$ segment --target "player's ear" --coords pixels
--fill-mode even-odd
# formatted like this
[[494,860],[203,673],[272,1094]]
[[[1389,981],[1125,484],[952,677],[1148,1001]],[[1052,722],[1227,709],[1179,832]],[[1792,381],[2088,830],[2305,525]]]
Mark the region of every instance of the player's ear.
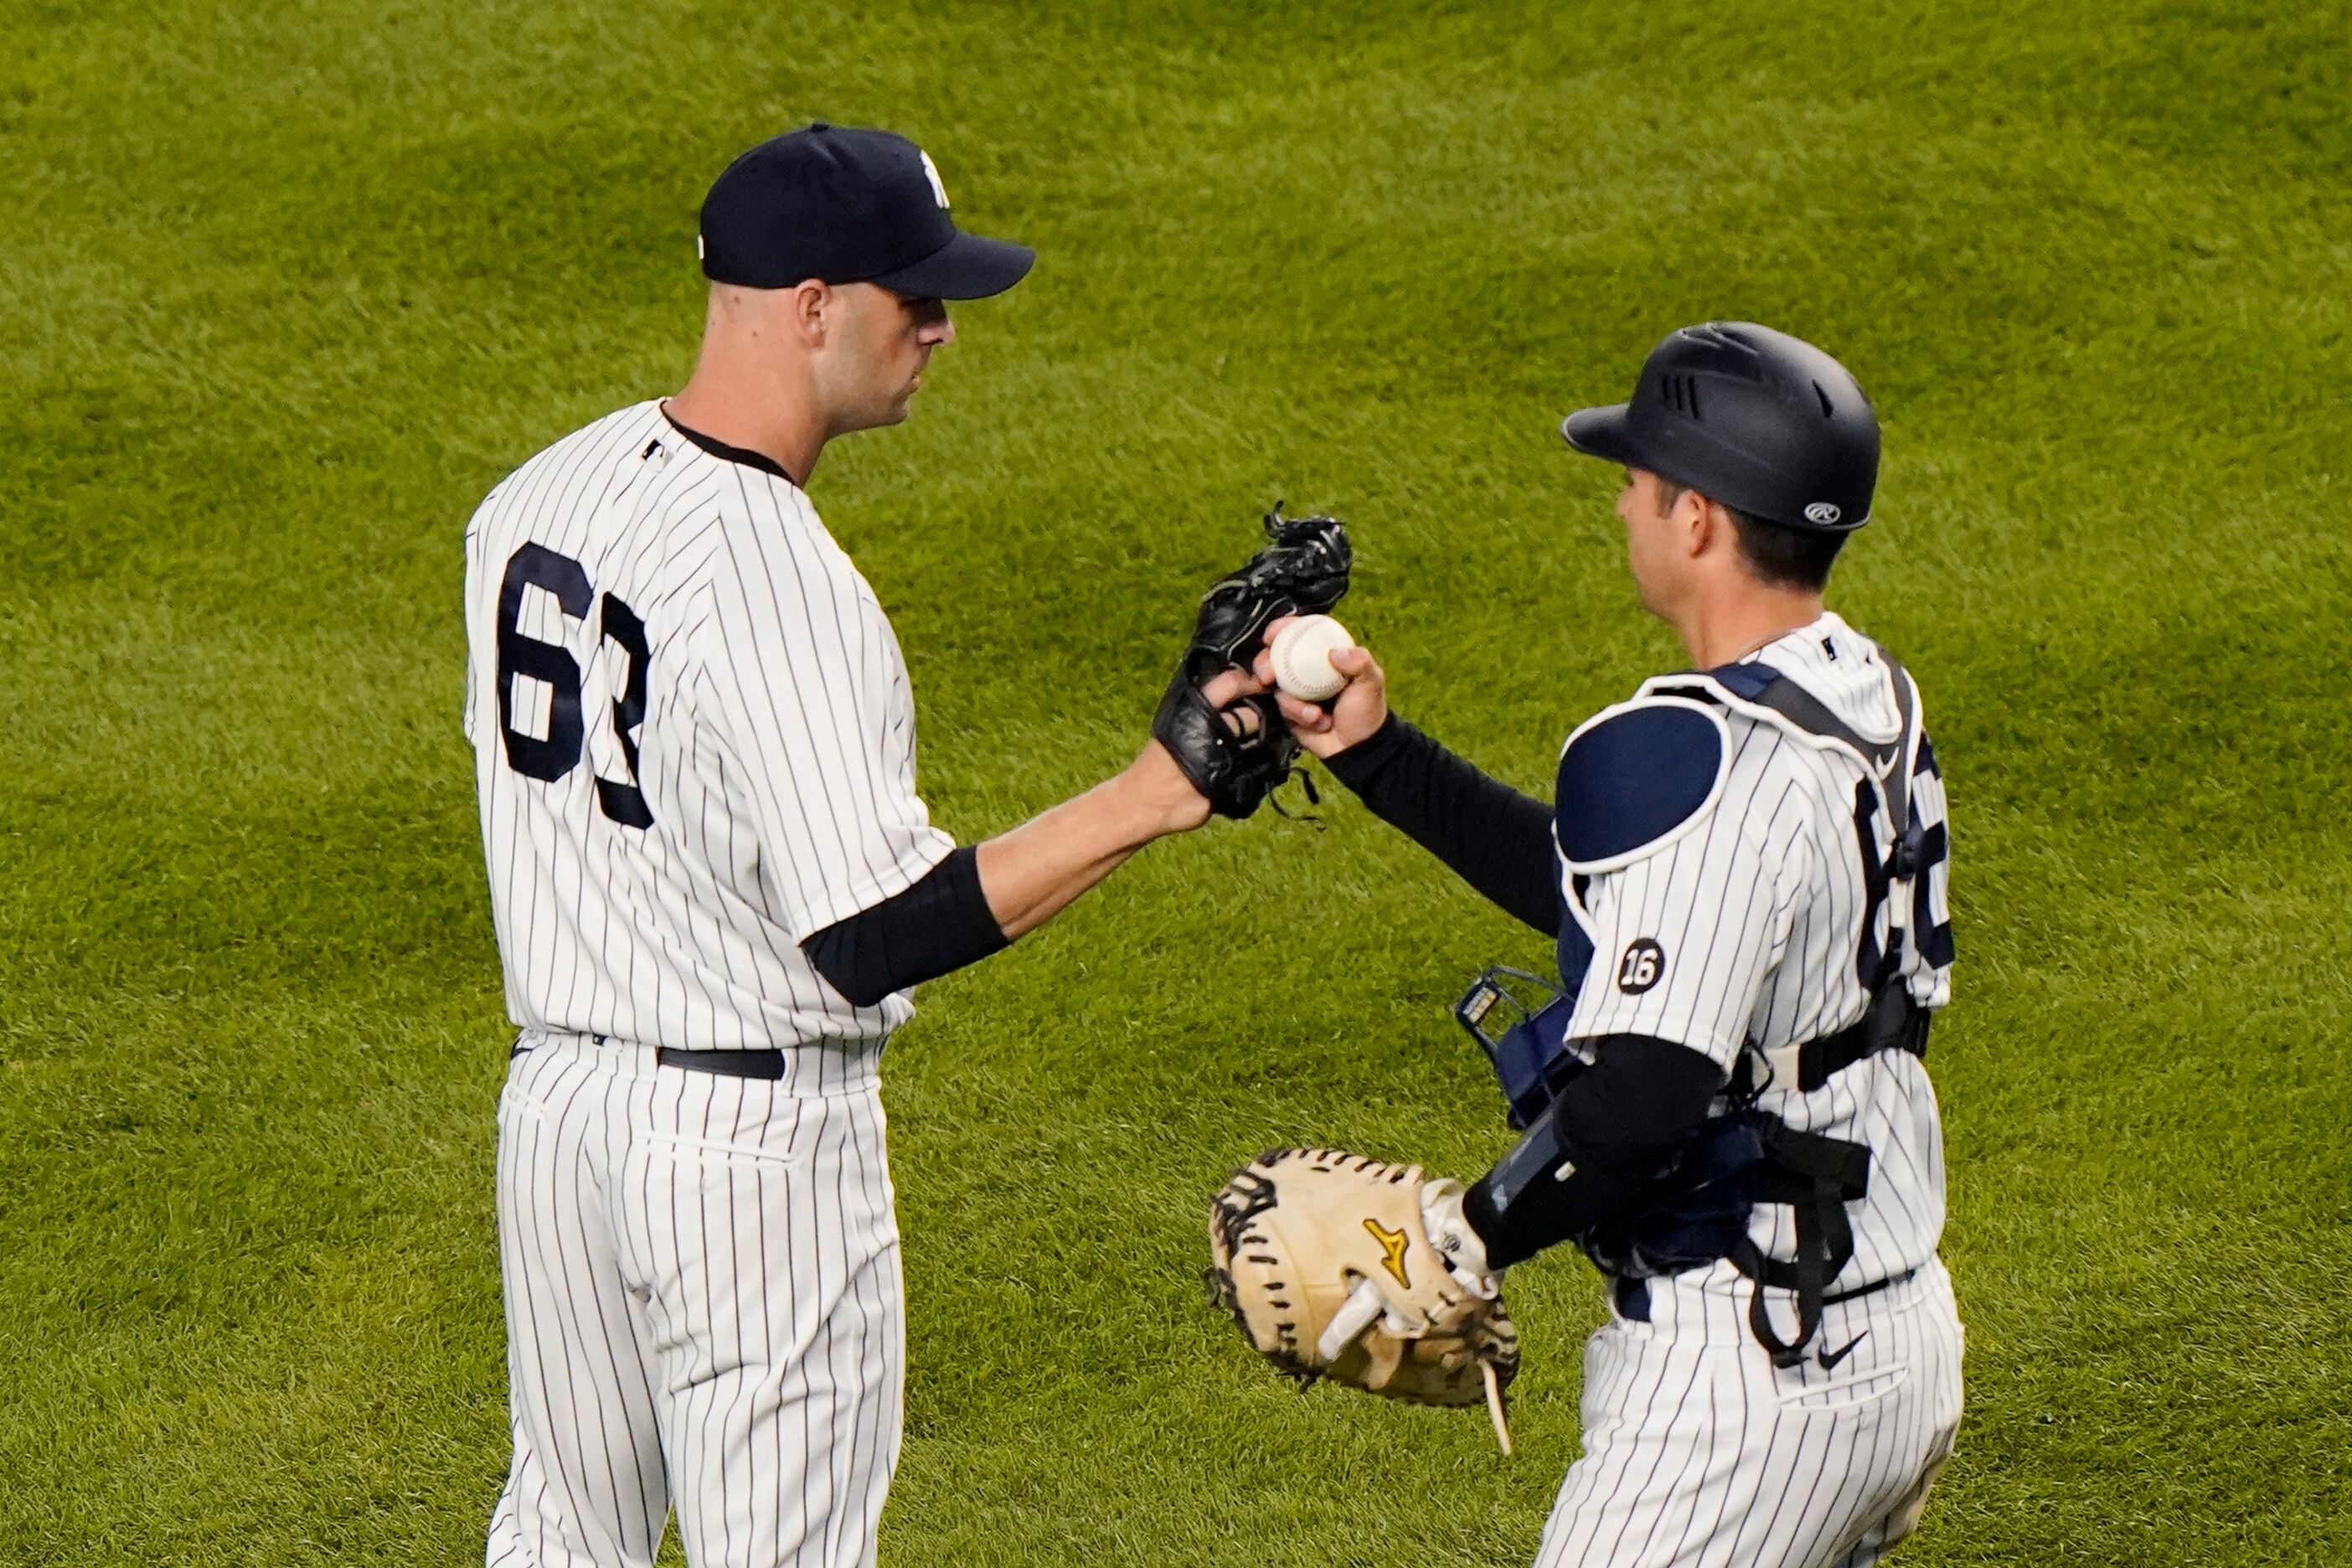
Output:
[[839,301],[831,287],[821,279],[811,279],[803,280],[789,291],[787,312],[789,322],[807,347],[813,349],[824,346],[831,317],[838,312]]
[[1686,556],[1694,559],[1706,552],[1722,531],[1728,529],[1729,520],[1721,504],[1694,489],[1685,489],[1670,513],[1679,526],[1677,537]]

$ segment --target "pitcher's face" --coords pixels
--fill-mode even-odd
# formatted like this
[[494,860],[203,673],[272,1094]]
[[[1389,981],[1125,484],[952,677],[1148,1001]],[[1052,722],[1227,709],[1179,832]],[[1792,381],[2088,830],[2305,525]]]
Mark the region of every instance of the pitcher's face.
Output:
[[954,332],[943,300],[904,298],[870,282],[835,286],[821,373],[832,427],[838,433],[903,422],[934,351],[953,341]]

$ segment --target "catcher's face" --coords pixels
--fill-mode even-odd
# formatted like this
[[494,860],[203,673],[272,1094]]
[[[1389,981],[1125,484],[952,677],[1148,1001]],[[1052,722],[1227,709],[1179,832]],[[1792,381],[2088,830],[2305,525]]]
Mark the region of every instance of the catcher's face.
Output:
[[933,352],[953,341],[954,331],[943,300],[905,298],[869,282],[835,285],[827,309],[824,345],[812,359],[834,434],[898,424],[905,419]]
[[1680,513],[1696,497],[1685,490],[1671,502],[1658,475],[1648,470],[1629,468],[1615,508],[1627,533],[1629,566],[1643,605],[1654,615],[1667,617],[1682,597],[1681,587],[1689,564],[1688,522]]

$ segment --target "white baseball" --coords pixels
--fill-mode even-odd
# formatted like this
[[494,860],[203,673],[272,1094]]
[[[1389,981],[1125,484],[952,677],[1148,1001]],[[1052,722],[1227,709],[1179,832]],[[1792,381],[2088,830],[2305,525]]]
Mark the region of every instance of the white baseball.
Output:
[[1331,663],[1331,654],[1356,646],[1348,630],[1333,617],[1320,614],[1295,618],[1279,631],[1270,646],[1270,658],[1276,683],[1284,692],[1304,700],[1320,701],[1338,694],[1348,679]]

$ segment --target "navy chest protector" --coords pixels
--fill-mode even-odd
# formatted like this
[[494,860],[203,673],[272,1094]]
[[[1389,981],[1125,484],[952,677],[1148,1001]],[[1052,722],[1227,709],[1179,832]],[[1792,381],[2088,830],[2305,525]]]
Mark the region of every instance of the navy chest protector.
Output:
[[[1696,1269],[1727,1258],[1755,1285],[1749,1327],[1778,1365],[1793,1366],[1815,1334],[1825,1305],[1866,1295],[1896,1282],[1887,1279],[1834,1294],[1827,1287],[1853,1258],[1853,1238],[1846,1205],[1867,1195],[1871,1152],[1863,1144],[1799,1131],[1757,1104],[1768,1089],[1818,1089],[1837,1073],[1884,1050],[1925,1056],[1929,1015],[1915,1003],[1902,973],[1902,934],[1883,952],[1872,942],[1877,910],[1890,898],[1907,895],[1932,847],[1910,818],[1910,779],[1920,742],[1908,679],[1884,651],[1902,721],[1895,741],[1874,744],[1845,725],[1806,690],[1767,665],[1749,663],[1708,671],[1708,681],[1654,691],[1722,705],[1722,691],[1854,754],[1872,774],[1857,790],[1856,818],[1865,847],[1878,809],[1900,827],[1885,858],[1865,847],[1865,905],[1859,978],[1872,1000],[1860,1021],[1825,1036],[1766,1051],[1751,1044],[1738,1061],[1722,1114],[1710,1119],[1666,1172],[1622,1214],[1577,1239],[1597,1266],[1617,1282],[1620,1307],[1647,1309],[1643,1279]],[[1571,913],[1561,921],[1559,987],[1528,973],[1497,966],[1481,974],[1456,1005],[1456,1016],[1486,1054],[1503,1089],[1512,1127],[1528,1127],[1591,1060],[1593,1042],[1570,1039],[1566,1031],[1594,950]],[[1795,1256],[1769,1258],[1749,1237],[1751,1210],[1758,1204],[1788,1204],[1794,1212]],[[1765,1288],[1793,1293],[1797,1331],[1781,1339],[1765,1305]]]

